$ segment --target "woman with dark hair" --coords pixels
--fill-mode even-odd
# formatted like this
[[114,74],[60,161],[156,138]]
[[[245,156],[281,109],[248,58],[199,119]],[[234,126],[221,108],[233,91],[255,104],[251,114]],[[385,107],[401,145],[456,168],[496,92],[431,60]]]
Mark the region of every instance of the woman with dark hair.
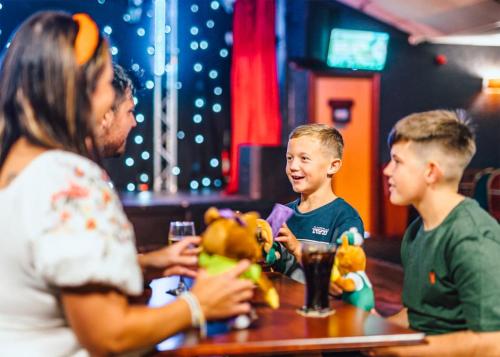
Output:
[[102,117],[112,106],[114,95],[112,86],[113,72],[107,43],[90,17],[82,14],[71,16],[62,13],[42,12],[31,17],[19,28],[1,65],[0,74],[0,282],[0,355],[105,355],[148,347],[175,333],[192,326],[203,327],[206,319],[218,319],[249,311],[250,305],[246,302],[252,295],[252,284],[236,278],[249,266],[246,261],[227,274],[210,278],[201,271],[191,291],[167,306],[156,308],[129,305],[127,295],[139,295],[142,290],[142,269],[151,266],[172,273],[184,271],[197,262],[189,245],[198,240],[194,237],[172,246],[138,258],[135,250],[133,230],[124,213],[116,194],[108,185],[105,172],[93,161],[99,156],[94,144],[95,120]]

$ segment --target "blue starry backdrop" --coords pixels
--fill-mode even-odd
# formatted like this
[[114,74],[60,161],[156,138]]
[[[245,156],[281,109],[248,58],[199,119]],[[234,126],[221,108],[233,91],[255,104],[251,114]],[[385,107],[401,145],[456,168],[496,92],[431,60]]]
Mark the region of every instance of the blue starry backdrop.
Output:
[[[178,0],[178,80],[176,84],[178,91],[178,165],[172,168],[172,174],[177,175],[179,190],[203,191],[220,189],[224,187],[221,153],[228,151],[230,139],[230,65],[232,38],[232,12],[226,1],[210,0]],[[123,66],[133,78],[137,88],[135,95],[137,125],[129,134],[126,153],[118,158],[104,160],[104,164],[116,188],[121,191],[134,191],[153,190],[153,92],[154,88],[153,65],[155,51],[154,44],[154,0],[4,0],[0,0],[0,49],[8,48],[10,38],[15,29],[30,15],[41,10],[61,10],[69,12],[85,12],[91,15],[110,42],[110,49],[114,62]],[[172,29],[167,24],[165,31],[167,42]],[[165,55],[168,63],[169,53]]]

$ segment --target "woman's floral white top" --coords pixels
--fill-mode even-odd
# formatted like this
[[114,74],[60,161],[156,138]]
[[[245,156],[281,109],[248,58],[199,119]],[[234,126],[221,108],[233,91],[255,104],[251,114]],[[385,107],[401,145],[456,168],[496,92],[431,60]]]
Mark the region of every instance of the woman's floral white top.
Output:
[[123,211],[121,204],[104,171],[94,163],[77,155],[62,151],[53,150],[46,152],[35,159],[5,188],[0,191],[0,355],[15,355],[18,351],[30,355],[85,355],[66,320],[59,299],[60,288],[98,284],[116,288],[127,294],[134,295],[142,293],[142,274],[137,262],[133,230]]

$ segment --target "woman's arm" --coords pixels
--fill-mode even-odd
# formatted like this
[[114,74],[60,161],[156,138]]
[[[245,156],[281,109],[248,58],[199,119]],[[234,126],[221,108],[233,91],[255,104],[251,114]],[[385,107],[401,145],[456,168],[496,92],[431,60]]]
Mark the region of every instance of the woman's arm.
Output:
[[[163,307],[153,308],[142,306],[129,306],[126,296],[115,290],[92,287],[75,289],[64,289],[62,293],[62,301],[67,318],[79,341],[91,354],[102,355],[127,351],[150,346],[166,338],[191,326],[191,314],[188,304],[181,299]],[[246,302],[250,299],[253,293],[253,284],[249,281],[236,278],[248,268],[248,262],[242,262],[229,272],[216,276],[208,276],[202,271],[192,289],[192,294],[196,296],[206,319],[218,319],[249,312],[250,304]]]

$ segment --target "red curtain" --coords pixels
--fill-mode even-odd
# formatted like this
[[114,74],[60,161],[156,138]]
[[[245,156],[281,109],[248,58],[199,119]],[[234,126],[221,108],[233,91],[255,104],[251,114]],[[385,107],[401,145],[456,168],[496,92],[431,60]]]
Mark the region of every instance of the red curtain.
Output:
[[227,193],[235,193],[238,189],[238,156],[239,146],[243,144],[262,145],[279,145],[281,140],[281,121],[279,109],[279,100],[277,74],[275,39],[275,0],[237,0],[234,7],[233,30],[233,52],[231,74],[231,100],[232,106],[231,133],[230,180],[227,189]]

